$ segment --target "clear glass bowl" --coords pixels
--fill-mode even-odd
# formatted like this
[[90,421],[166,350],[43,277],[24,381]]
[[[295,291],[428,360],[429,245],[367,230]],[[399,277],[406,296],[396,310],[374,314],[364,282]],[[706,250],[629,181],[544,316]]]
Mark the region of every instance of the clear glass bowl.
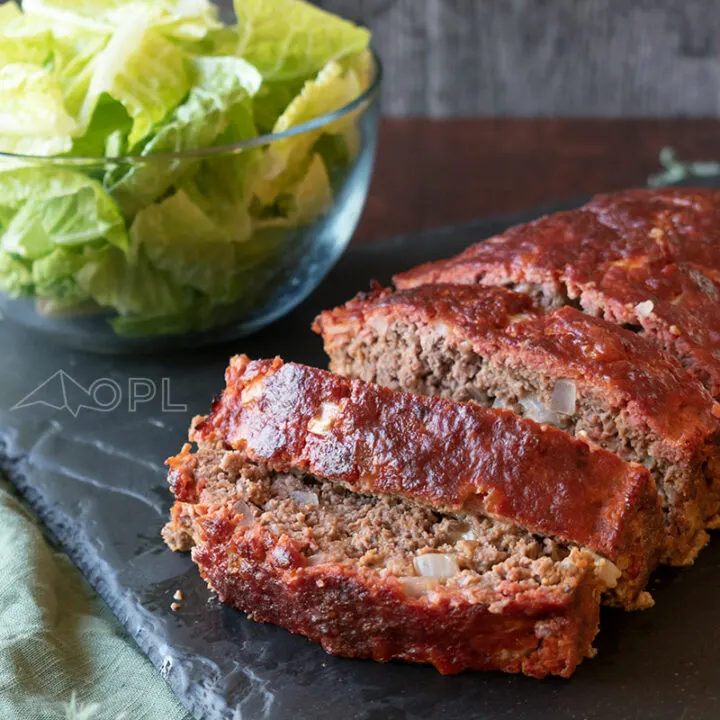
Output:
[[202,163],[205,173],[221,172],[223,163],[230,157],[259,152],[276,142],[315,132],[320,143],[332,134],[323,132],[341,126],[352,128],[352,150],[333,161],[333,152],[323,154],[332,190],[332,204],[308,224],[296,227],[263,227],[263,247],[269,249],[250,260],[244,257],[240,275],[243,288],[239,298],[217,310],[201,327],[189,332],[168,326],[159,334],[118,334],[110,323],[119,316],[115,312],[96,306],[79,305],[55,309],[51,298],[16,297],[0,292],[0,311],[4,319],[41,332],[58,342],[80,349],[108,353],[149,352],[202,346],[227,341],[252,333],[287,314],[314,290],[337,261],[349,243],[364,206],[374,163],[378,129],[379,93],[382,72],[379,60],[374,56],[374,76],[369,88],[352,102],[338,110],[294,127],[283,133],[268,134],[234,145],[170,154],[108,158],[33,158],[0,154],[0,169],[21,164],[44,168],[61,168],[101,180],[109,170],[120,173],[138,166],[154,166],[161,172],[172,172],[186,165]]

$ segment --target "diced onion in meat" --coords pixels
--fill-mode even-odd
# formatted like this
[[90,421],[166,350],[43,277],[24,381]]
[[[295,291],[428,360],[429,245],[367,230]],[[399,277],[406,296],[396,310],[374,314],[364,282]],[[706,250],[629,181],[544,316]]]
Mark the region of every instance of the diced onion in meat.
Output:
[[308,506],[319,506],[319,499],[316,493],[308,491],[290,491],[289,494],[292,499],[299,505]]
[[312,418],[308,423],[308,431],[313,434],[320,435],[327,435],[333,422],[342,409],[337,403],[327,402],[323,402],[321,408],[320,416]]
[[239,523],[240,526],[245,527],[252,526],[255,522],[254,511],[251,505],[242,499],[235,502],[234,507],[235,512],[242,516]]
[[378,335],[385,335],[388,327],[388,322],[386,318],[380,315],[372,315],[367,321],[370,326],[374,328]]
[[494,399],[492,406],[493,409],[504,409],[507,407],[505,402],[501,397],[497,396]]
[[454,555],[439,553],[430,553],[416,556],[413,561],[415,569],[421,576],[439,579],[444,579],[452,577],[459,572],[459,568],[457,559]]
[[325,335],[337,335],[347,333],[353,330],[354,326],[350,324],[342,323],[329,323],[326,325],[323,324],[322,330]]
[[524,415],[529,418],[541,424],[560,425],[562,421],[561,417],[556,413],[547,408],[544,404],[532,396],[519,399],[519,403],[524,410]]
[[319,552],[315,554],[308,557],[308,566],[316,566],[325,564],[333,562],[333,557],[328,553]]
[[605,584],[606,588],[611,589],[616,587],[618,581],[622,574],[621,570],[613,562],[594,553],[591,553],[595,560],[595,574],[598,579]]
[[576,407],[577,391],[575,383],[571,380],[562,379],[557,381],[552,394],[550,409],[553,412],[565,415],[573,415],[576,411]]
[[650,315],[654,308],[654,304],[652,300],[647,300],[637,304],[635,307],[635,312],[639,318],[644,318]]
[[398,578],[399,581],[405,594],[410,597],[422,597],[435,588],[437,581],[428,577],[420,577],[412,576],[410,577],[402,577]]
[[260,379],[249,384],[243,389],[241,399],[242,404],[246,405],[262,396],[264,389],[264,381]]
[[433,323],[433,329],[439,336],[443,337],[447,337],[449,334],[449,329],[446,323],[440,321],[436,321],[438,322]]

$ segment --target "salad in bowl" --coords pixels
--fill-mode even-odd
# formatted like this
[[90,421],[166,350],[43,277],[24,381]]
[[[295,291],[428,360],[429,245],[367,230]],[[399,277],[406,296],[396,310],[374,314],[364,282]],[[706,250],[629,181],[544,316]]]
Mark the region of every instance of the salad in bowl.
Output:
[[369,49],[369,31],[299,0],[235,0],[235,23],[221,23],[216,6],[206,0],[25,0],[22,9],[12,1],[0,5],[0,306],[5,316],[83,348],[112,351],[204,343],[244,335],[289,311],[313,289],[342,253],[354,230],[367,193],[376,144],[379,64]]

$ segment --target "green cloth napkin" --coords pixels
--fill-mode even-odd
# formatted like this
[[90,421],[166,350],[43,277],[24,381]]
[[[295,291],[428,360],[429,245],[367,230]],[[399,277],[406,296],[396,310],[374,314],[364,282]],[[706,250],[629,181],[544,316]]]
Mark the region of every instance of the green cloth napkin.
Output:
[[21,504],[8,481],[0,475],[0,633],[0,718],[11,720],[53,720],[57,718],[79,720],[179,720],[190,717],[178,703],[170,689],[67,557],[52,548],[36,521]]

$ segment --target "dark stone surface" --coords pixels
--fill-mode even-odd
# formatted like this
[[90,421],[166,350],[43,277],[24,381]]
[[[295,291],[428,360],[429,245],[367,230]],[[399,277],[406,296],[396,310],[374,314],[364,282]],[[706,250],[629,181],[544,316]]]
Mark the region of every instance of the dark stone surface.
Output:
[[[657,607],[642,613],[604,612],[597,659],[585,661],[571,681],[555,679],[540,681],[498,674],[466,674],[444,678],[429,668],[398,664],[385,665],[329,657],[318,646],[278,628],[249,622],[239,613],[221,606],[209,593],[187,555],[168,552],[158,535],[170,505],[162,461],[181,447],[192,415],[206,412],[214,394],[223,388],[223,371],[229,356],[238,351],[257,357],[282,354],[284,358],[323,366],[321,344],[308,327],[317,310],[344,300],[374,277],[385,281],[391,273],[426,259],[448,255],[510,223],[499,221],[472,224],[350,250],[322,287],[298,310],[268,330],[228,346],[190,353],[143,357],[102,357],[66,350],[6,323],[0,324],[0,456],[11,477],[62,546],[90,580],[187,707],[199,718],[263,718],[405,720],[428,718],[501,720],[654,718],[660,720],[715,718],[720,706],[720,543],[715,540],[692,569],[662,572],[653,586]],[[166,377],[172,403],[188,405],[186,411],[164,411],[160,397],[129,408],[128,382],[143,377],[160,387]],[[97,403],[108,403],[119,390],[122,402],[110,412],[97,410]],[[181,611],[171,612],[172,595],[180,587],[185,597]],[[55,374],[55,379],[19,407],[15,407],[28,393]],[[136,382],[137,396],[147,386]]]

